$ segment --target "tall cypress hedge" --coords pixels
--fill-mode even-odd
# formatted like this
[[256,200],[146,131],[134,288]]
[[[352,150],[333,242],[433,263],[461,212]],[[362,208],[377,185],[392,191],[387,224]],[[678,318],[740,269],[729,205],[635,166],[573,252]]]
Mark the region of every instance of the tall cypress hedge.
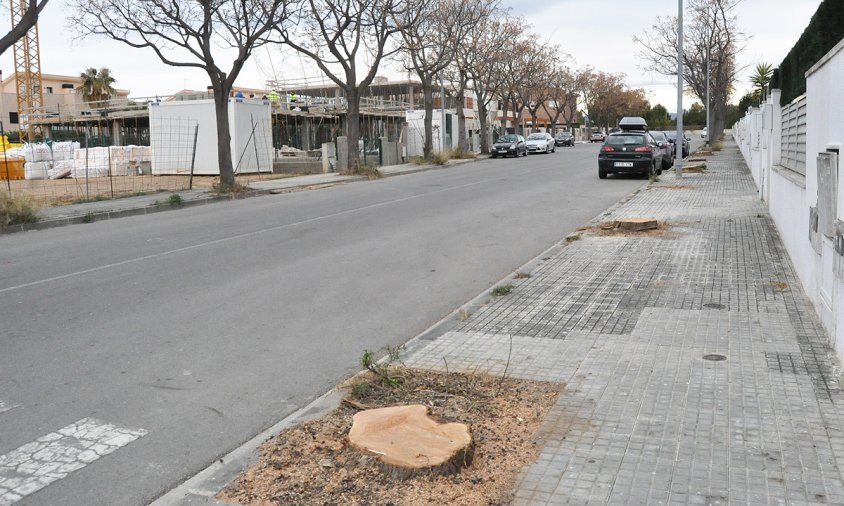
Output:
[[772,75],[771,88],[778,88],[782,90],[781,104],[785,105],[806,92],[806,83],[805,72],[816,63],[844,38],[844,0],[824,0],[814,15],[798,41]]

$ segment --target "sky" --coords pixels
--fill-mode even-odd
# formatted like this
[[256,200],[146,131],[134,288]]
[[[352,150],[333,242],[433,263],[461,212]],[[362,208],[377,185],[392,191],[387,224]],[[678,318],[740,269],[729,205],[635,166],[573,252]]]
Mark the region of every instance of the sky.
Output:
[[[630,87],[646,89],[651,104],[661,103],[671,112],[676,111],[676,78],[649,73],[643,69],[633,37],[646,31],[653,25],[657,16],[676,15],[678,2],[674,0],[547,0],[534,1],[503,0],[515,15],[523,16],[540,39],[557,45],[573,57],[578,67],[587,66],[609,73],[624,73]],[[130,91],[130,97],[137,98],[171,94],[182,89],[204,90],[210,82],[202,70],[168,67],[148,49],[135,49],[103,37],[78,40],[67,24],[68,7],[63,0],[50,0],[39,21],[42,73],[76,76],[87,67],[108,67],[117,80],[116,87]],[[740,29],[750,37],[739,64],[749,67],[740,77],[734,102],[749,88],[748,77],[756,63],[767,62],[778,65],[801,35],[822,0],[741,0],[735,11]],[[324,81],[318,70],[305,59],[289,51],[282,53],[273,47],[258,48],[241,73],[236,84],[243,87],[262,88],[268,79]],[[0,56],[0,69],[6,77],[13,72],[12,50]],[[393,79],[407,77],[394,62],[378,73]],[[683,108],[688,108],[694,100],[686,96]]]

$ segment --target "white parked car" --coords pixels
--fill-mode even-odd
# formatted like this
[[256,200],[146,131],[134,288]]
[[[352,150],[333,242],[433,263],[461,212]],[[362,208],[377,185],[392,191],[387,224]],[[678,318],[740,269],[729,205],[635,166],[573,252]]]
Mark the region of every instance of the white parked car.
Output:
[[707,139],[708,135],[708,127],[704,127],[702,131],[701,138],[703,139]]
[[533,133],[526,138],[527,150],[528,153],[551,153],[556,151],[556,147],[554,139],[549,133]]

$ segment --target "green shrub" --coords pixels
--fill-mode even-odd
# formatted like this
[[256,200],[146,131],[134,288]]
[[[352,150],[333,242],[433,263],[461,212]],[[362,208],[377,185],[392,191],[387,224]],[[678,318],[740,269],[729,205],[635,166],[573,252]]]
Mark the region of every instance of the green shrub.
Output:
[[816,63],[839,42],[844,38],[844,3],[840,0],[824,0],[818,8],[800,38],[773,74],[771,82],[771,88],[777,88],[782,90],[780,103],[784,106],[806,92],[806,83],[805,72]]
[[38,219],[34,209],[28,199],[23,197],[12,196],[3,192],[0,196],[0,228],[12,225],[36,222]]

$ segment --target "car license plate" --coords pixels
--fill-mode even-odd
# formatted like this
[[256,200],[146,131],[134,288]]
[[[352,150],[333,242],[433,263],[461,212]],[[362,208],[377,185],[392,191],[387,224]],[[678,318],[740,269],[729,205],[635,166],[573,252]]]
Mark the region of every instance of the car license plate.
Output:
[[508,151],[505,149],[499,149],[498,152],[501,153],[505,153]]
[[615,162],[614,165],[616,167],[633,167],[633,162]]

